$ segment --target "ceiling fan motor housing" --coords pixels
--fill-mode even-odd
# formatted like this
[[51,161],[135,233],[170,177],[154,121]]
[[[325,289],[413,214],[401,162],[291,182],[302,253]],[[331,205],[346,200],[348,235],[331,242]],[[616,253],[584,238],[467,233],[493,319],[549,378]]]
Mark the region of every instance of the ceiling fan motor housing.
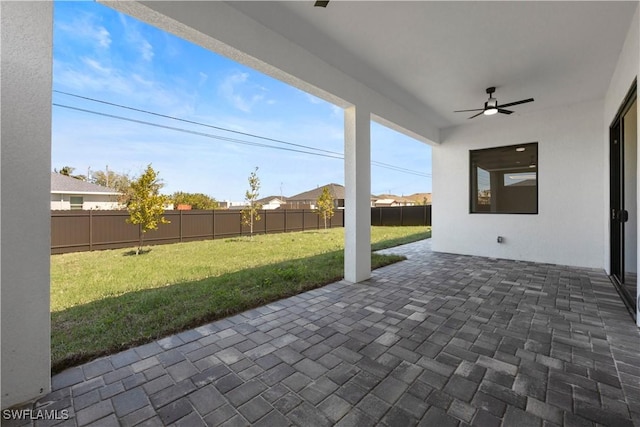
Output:
[[486,89],[486,92],[489,96],[488,100],[484,103],[484,108],[480,109],[458,110],[453,112],[464,112],[479,111],[479,113],[472,115],[469,119],[477,117],[480,115],[493,115],[497,113],[507,114],[511,114],[514,112],[509,110],[505,109],[505,107],[509,107],[531,102],[535,101],[533,98],[525,99],[509,103],[498,105],[497,99],[492,96],[497,87],[490,87]]

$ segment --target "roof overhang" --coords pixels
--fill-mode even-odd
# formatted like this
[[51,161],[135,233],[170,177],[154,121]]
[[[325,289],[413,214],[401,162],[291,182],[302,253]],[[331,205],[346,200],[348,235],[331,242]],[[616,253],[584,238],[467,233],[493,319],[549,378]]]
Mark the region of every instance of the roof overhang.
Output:
[[93,195],[114,196],[119,196],[122,194],[118,192],[93,192],[73,191],[53,190],[52,189],[51,194],[55,194],[84,195]]
[[[495,95],[501,103],[532,97],[536,101],[513,108],[520,115],[554,107],[603,98],[611,78],[615,64],[638,3],[607,1],[529,2],[345,1],[335,0],[325,8],[316,8],[308,1],[160,2],[102,2],[279,79],[342,107],[354,105],[369,109],[374,120],[425,142],[439,143],[441,129],[468,123],[466,113],[452,113],[458,109],[481,108],[487,98],[485,88],[497,86]],[[508,120],[509,116],[498,115],[490,118],[480,117],[474,120]]]

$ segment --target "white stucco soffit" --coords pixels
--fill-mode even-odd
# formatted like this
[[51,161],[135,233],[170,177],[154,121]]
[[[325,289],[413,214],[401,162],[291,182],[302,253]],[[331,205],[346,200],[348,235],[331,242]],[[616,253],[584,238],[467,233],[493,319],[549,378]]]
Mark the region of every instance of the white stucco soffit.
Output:
[[371,86],[357,76],[347,74],[335,65],[314,54],[296,40],[286,36],[282,28],[269,28],[239,9],[240,3],[255,4],[254,2],[194,2],[166,1],[156,2],[100,1],[107,5],[239,62],[344,108],[354,105],[365,106],[382,123],[421,141],[433,144],[439,142],[439,132],[432,112],[423,105],[399,102],[382,94],[379,87]]

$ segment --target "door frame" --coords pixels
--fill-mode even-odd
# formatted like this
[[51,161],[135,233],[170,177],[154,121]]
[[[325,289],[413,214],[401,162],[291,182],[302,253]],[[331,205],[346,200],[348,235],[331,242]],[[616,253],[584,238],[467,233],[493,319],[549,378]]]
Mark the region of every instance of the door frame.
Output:
[[637,79],[634,80],[609,128],[609,164],[610,180],[609,184],[610,194],[609,215],[610,225],[609,229],[610,247],[610,278],[633,318],[636,319],[636,295],[630,295],[625,286],[625,221],[620,221],[621,215],[628,215],[625,209],[624,198],[625,185],[624,172],[624,133],[623,118],[637,99]]

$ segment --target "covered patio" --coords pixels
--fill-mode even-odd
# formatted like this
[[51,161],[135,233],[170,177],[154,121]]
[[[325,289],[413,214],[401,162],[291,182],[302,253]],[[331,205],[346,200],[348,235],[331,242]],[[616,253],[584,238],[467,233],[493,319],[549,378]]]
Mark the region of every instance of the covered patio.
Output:
[[[39,410],[68,410],[70,420],[59,420],[60,425],[85,426],[179,425],[344,426],[450,426],[467,425],[490,426],[575,426],[603,425],[620,427],[640,424],[640,334],[607,276],[600,270],[432,252],[430,239],[387,250],[407,256],[408,260],[374,271],[371,279],[355,285],[342,281],[65,371],[52,378],[52,392],[28,408]],[[49,421],[34,425],[55,425]]]
[[[325,9],[310,2],[105,1],[101,3],[302,89],[344,109],[345,207],[345,249],[344,282],[86,365],[50,379],[50,202],[53,2],[1,2],[2,70],[2,326],[2,409],[38,399],[73,409],[73,423],[109,423],[158,416],[163,422],[200,420],[242,422],[280,416],[299,424],[330,422],[399,424],[404,419],[474,423],[573,424],[630,424],[640,395],[638,330],[606,275],[613,277],[640,324],[640,290],[635,283],[638,267],[638,117],[635,105],[640,64],[640,19],[638,2],[379,2],[331,1]],[[370,261],[371,125],[372,120],[433,146],[433,254],[425,248],[408,261],[372,274]],[[509,147],[516,151],[530,143],[538,156],[525,162],[536,174],[529,212],[474,212],[472,199],[483,195],[473,189],[472,152]],[[501,103],[535,97],[509,114],[473,118],[454,110],[483,107],[487,88],[495,87]]]

